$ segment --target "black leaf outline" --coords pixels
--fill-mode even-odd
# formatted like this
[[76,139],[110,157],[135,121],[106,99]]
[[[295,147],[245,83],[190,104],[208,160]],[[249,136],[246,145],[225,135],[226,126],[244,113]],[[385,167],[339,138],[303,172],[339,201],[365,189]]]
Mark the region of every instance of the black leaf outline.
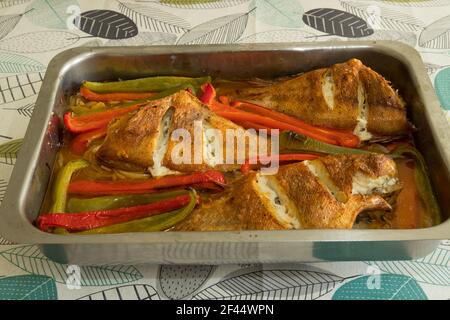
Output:
[[[379,12],[375,13],[369,10],[372,5],[364,3],[349,1],[340,1],[343,8],[347,11],[359,17],[376,25],[376,29],[407,31],[412,32],[423,29],[424,25],[423,21],[411,15],[389,8],[377,6]],[[374,29],[375,25],[373,25]]]
[[272,269],[240,270],[236,273],[230,274],[220,281],[203,289],[192,298],[195,299],[237,299],[241,300],[258,299],[316,299],[332,291],[336,285],[341,283],[348,278],[344,278],[328,272],[289,268],[283,268],[280,267]]
[[184,34],[178,39],[177,44],[204,44],[227,43],[232,43],[239,39],[245,30],[248,22],[249,15],[254,12],[255,8],[250,11],[243,14],[242,13],[218,17],[196,26]]
[[190,26],[185,20],[172,14],[166,12],[156,7],[131,3],[119,2],[119,10],[136,22],[139,27],[148,29],[148,30],[172,33],[180,33],[189,30]]
[[426,48],[441,49],[450,49],[450,15],[449,15],[435,21],[424,28],[419,37],[418,44],[422,47]]
[[30,32],[10,37],[1,41],[0,42],[0,49],[6,51],[22,53],[39,53],[63,49],[76,43],[80,38],[77,34],[66,31],[54,30]]
[[132,285],[127,285],[119,286],[112,288],[95,292],[81,297],[76,300],[161,300],[157,292],[152,286],[144,284],[134,284]]
[[31,118],[35,106],[35,102],[33,102],[21,106],[17,108],[7,107],[2,108],[5,110],[14,110],[18,112],[18,114],[26,117]]

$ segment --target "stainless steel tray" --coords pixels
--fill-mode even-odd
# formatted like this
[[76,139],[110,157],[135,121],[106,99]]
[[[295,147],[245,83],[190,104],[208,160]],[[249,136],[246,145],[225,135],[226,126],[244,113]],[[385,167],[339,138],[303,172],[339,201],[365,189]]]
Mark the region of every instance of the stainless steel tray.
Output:
[[[78,264],[132,263],[148,262],[157,263],[206,263],[211,264],[261,262],[285,262],[337,260],[368,260],[411,259],[426,255],[436,247],[439,241],[450,237],[450,133],[419,54],[412,48],[397,42],[380,41],[376,42],[339,42],[239,45],[123,47],[76,48],[68,50],[56,56],[49,65],[25,139],[12,175],[0,215],[0,233],[13,242],[41,244],[44,253],[50,258],[60,262]],[[64,96],[77,89],[82,80],[124,79],[155,75],[175,75],[198,76],[206,74],[228,78],[269,77],[287,75],[341,62],[353,57],[358,58],[390,80],[403,96],[409,107],[409,117],[418,129],[415,139],[431,170],[431,178],[442,212],[442,224],[429,228],[405,230],[314,230],[215,232],[167,232],[101,235],[69,236],[44,233],[33,226],[32,222],[38,214],[49,180],[62,133],[61,116],[65,110]]]

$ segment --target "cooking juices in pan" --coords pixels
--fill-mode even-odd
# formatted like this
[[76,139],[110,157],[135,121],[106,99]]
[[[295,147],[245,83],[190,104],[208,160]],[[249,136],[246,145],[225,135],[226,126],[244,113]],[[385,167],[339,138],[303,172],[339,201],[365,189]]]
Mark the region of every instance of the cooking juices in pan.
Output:
[[[412,139],[413,126],[407,119],[407,107],[400,96],[382,76],[355,59],[343,63],[280,79],[237,81],[224,79],[173,77],[164,76],[113,82],[84,82],[77,93],[68,98],[68,108],[64,118],[64,137],[41,213],[35,223],[42,231],[64,234],[86,234],[164,231],[272,230],[319,228],[421,228],[438,224],[439,212],[426,171],[426,166]],[[236,135],[230,140],[224,139],[230,132]],[[237,157],[242,150],[244,157]]]

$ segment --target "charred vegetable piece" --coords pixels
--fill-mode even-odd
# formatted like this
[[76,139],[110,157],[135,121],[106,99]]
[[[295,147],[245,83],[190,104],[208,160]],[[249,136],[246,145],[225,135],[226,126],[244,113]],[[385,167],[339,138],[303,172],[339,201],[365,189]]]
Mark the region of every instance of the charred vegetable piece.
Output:
[[425,203],[426,207],[430,212],[435,224],[438,224],[440,219],[440,210],[433,192],[432,186],[427,174],[428,170],[425,161],[423,157],[418,150],[411,146],[407,145],[399,145],[392,151],[390,155],[394,158],[403,157],[406,155],[412,156],[415,159],[416,163],[414,174],[416,183],[420,196]]
[[186,190],[175,190],[177,191],[164,192],[160,193],[125,195],[120,195],[106,196],[90,198],[70,198],[67,203],[67,212],[73,213],[75,212],[107,210],[140,205],[147,204],[180,195],[186,194]]
[[192,200],[192,196],[188,193],[148,204],[109,210],[103,210],[89,211],[77,213],[50,213],[39,216],[36,222],[37,226],[43,231],[47,231],[51,228],[57,227],[65,229],[69,231],[79,231],[92,229],[112,225],[163,213],[172,211],[188,205]]
[[65,212],[66,207],[67,193],[68,187],[73,174],[78,170],[86,167],[90,164],[82,159],[74,160],[69,162],[61,169],[59,171],[53,186],[53,198],[52,196],[53,203],[51,207],[50,212]]
[[96,101],[107,102],[114,101],[135,100],[144,99],[152,97],[156,93],[150,92],[122,92],[102,93],[100,94],[93,91],[84,86],[81,86],[80,91],[80,95],[86,99],[90,101]]
[[76,233],[77,234],[108,234],[113,233],[136,232],[145,232],[162,231],[170,228],[182,221],[194,210],[197,200],[195,191],[190,191],[190,202],[184,208],[161,214],[141,219],[113,225],[89,230]]
[[113,82],[91,82],[87,81],[83,83],[83,86],[95,92],[100,93],[123,92],[158,92],[182,85],[188,84],[194,86],[199,86],[207,82],[211,82],[211,78],[209,77],[192,78],[186,77],[161,76],[159,77],[152,77]]
[[348,148],[334,145],[322,142],[306,136],[294,132],[288,131],[279,133],[279,146],[281,150],[297,151],[302,152],[311,152],[329,154],[369,154],[373,152],[360,149]]
[[69,193],[75,194],[96,195],[118,194],[151,192],[160,189],[189,186],[208,182],[212,182],[219,186],[225,185],[225,179],[223,173],[219,171],[211,170],[209,171],[201,172],[185,175],[177,175],[167,176],[160,178],[147,180],[138,182],[106,181],[81,180],[72,182],[69,187]]

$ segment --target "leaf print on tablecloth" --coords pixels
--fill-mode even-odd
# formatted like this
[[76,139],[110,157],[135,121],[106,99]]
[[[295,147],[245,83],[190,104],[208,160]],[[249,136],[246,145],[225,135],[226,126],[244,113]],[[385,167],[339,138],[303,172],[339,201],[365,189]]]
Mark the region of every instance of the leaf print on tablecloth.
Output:
[[[363,276],[352,280],[339,287],[334,293],[332,299],[335,300],[427,300],[427,296],[422,289],[413,278],[404,275],[392,274],[382,274],[380,275]],[[371,287],[374,277],[379,277],[380,288],[379,289]]]
[[178,40],[177,44],[205,44],[228,43],[235,42],[242,35],[246,28],[249,15],[253,12],[253,10],[243,14],[234,14],[220,17],[206,22],[196,26],[181,36]]
[[96,292],[82,297],[76,300],[161,300],[157,292],[152,286],[144,284],[136,284],[134,285],[129,285],[121,286]]
[[450,110],[450,67],[448,67],[444,69],[439,71],[435,77],[434,81],[434,85],[436,93],[441,103],[441,106],[446,110]]
[[[450,5],[450,0],[412,0],[414,1],[408,0],[378,0],[378,2],[380,2],[388,4],[397,6],[416,7],[434,7],[445,6]],[[373,0],[366,0],[364,1],[369,1],[373,2]]]
[[419,46],[426,48],[441,49],[450,49],[450,14],[432,23],[426,27],[424,29],[421,33],[418,40]]
[[[41,252],[37,246],[33,245],[25,245],[7,250],[0,253],[2,257],[19,268],[29,273],[48,276],[53,278],[56,282],[66,284],[67,278],[73,273],[67,272],[68,265],[54,262],[46,258]],[[80,266],[80,274],[81,286],[108,286],[132,282],[143,278],[142,274],[133,266],[113,265],[115,266]]]
[[247,300],[264,299],[285,299],[308,300],[316,299],[331,291],[338,284],[342,282],[344,278],[329,273],[306,270],[299,270],[280,269],[276,270],[258,270],[250,272],[242,269],[243,274],[233,275],[229,275],[219,282],[204,289],[195,295],[192,299],[243,299]]
[[119,10],[124,14],[131,18],[139,27],[154,31],[157,31],[171,33],[179,33],[187,31],[190,27],[189,23],[177,16],[152,6],[132,3],[119,2]]
[[2,179],[0,179],[0,205],[3,200],[5,195],[8,184],[8,182],[6,180]]
[[31,118],[35,106],[35,102],[33,102],[21,106],[17,108],[11,107],[5,107],[2,109],[7,110],[14,110],[18,112],[18,114],[26,117]]
[[81,30],[93,36],[108,39],[122,39],[134,37],[138,34],[138,29],[134,21],[125,15],[115,11],[109,10],[91,10],[82,13],[74,19],[74,25]]
[[0,41],[0,49],[2,50],[21,53],[38,53],[58,50],[72,45],[78,41],[80,37],[76,34],[65,31],[56,31],[44,31],[30,32],[7,38]]
[[383,272],[399,274],[409,276],[419,282],[437,285],[450,286],[450,249],[443,247],[438,247],[433,253],[421,259],[410,261],[371,261],[366,263],[376,266]]
[[9,245],[13,243],[5,239],[0,236],[0,245]]
[[26,7],[26,11],[31,11],[26,14],[26,18],[30,20],[35,25],[52,29],[67,29],[70,23],[68,20],[69,16],[68,9],[70,7],[79,7],[78,1],[74,0],[34,0],[31,4]]
[[47,276],[33,275],[22,275],[18,276],[13,276],[0,278],[0,300],[57,300],[57,292],[56,285],[53,279]]
[[0,39],[4,38],[7,35],[11,32],[20,20],[23,15],[24,14],[19,14],[15,15],[10,15],[0,16]]
[[209,278],[215,268],[209,265],[160,265],[158,272],[158,290],[166,297],[170,299],[187,299],[199,289]]
[[42,82],[44,76],[44,72],[37,72],[33,73],[28,73],[4,77],[0,78],[0,105],[15,101],[18,101],[37,94],[39,92]]
[[[161,5],[183,9],[218,9],[231,7],[243,4],[248,2],[251,0],[158,0]],[[137,0],[137,2],[154,2],[154,0]]]
[[269,25],[281,27],[292,28],[299,28],[303,26],[302,16],[304,12],[303,8],[298,1],[286,0],[256,0],[256,7],[257,9],[256,14],[257,20],[262,21]]
[[23,138],[18,139],[14,140],[1,144],[0,145],[0,163],[4,164],[13,165],[15,164],[17,157],[17,155],[21,147],[23,142]]
[[104,44],[107,46],[129,46],[150,45],[170,45],[175,44],[177,38],[178,37],[174,34],[159,32],[141,32],[136,36],[130,39],[114,40],[109,40]]
[[277,30],[261,32],[247,36],[238,40],[237,43],[267,43],[290,42],[313,41],[317,40],[317,36],[313,33],[301,30],[284,29],[282,30]]
[[359,2],[345,1],[341,1],[342,7],[347,11],[367,21],[373,29],[396,30],[408,32],[408,31],[412,32],[423,29],[424,25],[423,21],[411,15],[392,9]]
[[343,37],[355,38],[369,36],[375,31],[369,27],[366,21],[357,16],[347,12],[336,9],[328,8],[318,8],[316,9],[310,10],[303,15],[303,20],[305,24],[315,29],[331,35],[335,35]]
[[0,8],[4,8],[13,6],[26,3],[32,0],[0,0]]
[[45,69],[44,65],[38,61],[24,56],[6,53],[0,53],[0,73],[17,73],[37,71],[41,71]]

